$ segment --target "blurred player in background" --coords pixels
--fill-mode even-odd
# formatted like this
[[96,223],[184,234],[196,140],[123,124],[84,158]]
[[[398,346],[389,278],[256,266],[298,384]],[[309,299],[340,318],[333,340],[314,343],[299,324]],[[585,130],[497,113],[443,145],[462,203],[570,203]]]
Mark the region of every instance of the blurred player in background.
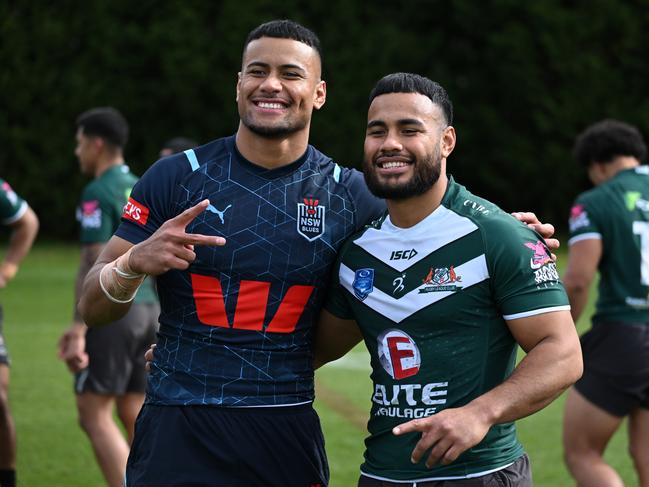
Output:
[[164,157],[175,154],[180,152],[184,152],[185,150],[192,149],[198,145],[195,141],[185,137],[176,137],[166,141],[163,145],[159,153],[159,157]]
[[[124,317],[104,327],[88,330],[77,309],[77,305],[83,280],[104,246],[118,226],[124,206],[137,179],[125,164],[123,151],[128,135],[128,124],[122,115],[112,107],[92,109],[81,114],[76,121],[76,155],[83,173],[94,178],[83,191],[77,214],[81,229],[81,261],[76,280],[73,323],[59,341],[59,355],[75,375],[75,391],[80,423],[90,440],[103,475],[110,486],[123,486],[123,478],[136,418],[143,402],[146,383],[143,354],[149,344],[155,341],[155,331],[159,309],[151,280],[147,280],[138,292],[136,303]],[[128,442],[123,436],[113,417],[114,405],[128,436]]]
[[620,487],[624,484],[615,470],[605,462],[603,455],[609,441],[624,419],[628,416],[629,448],[641,486],[649,487],[649,166],[641,165],[647,154],[646,144],[637,128],[617,120],[604,120],[589,127],[577,137],[574,152],[577,162],[586,169],[594,188],[578,196],[571,210],[568,264],[564,280],[572,308],[573,320],[577,321],[586,306],[591,283],[598,271],[600,275],[596,307],[591,329],[581,337],[585,368],[583,376],[569,392],[565,407],[564,428],[564,447],[567,466],[580,487]]
[[[31,248],[38,231],[39,221],[35,213],[23,199],[18,196],[7,182],[0,178],[0,222],[11,230],[9,244],[0,264],[0,289],[6,287],[16,274],[20,264]],[[9,370],[10,361],[2,332],[3,322],[3,310],[0,303],[0,487],[14,487],[16,483],[16,438],[15,429],[9,406],[8,392],[10,375]]]
[[[352,237],[340,251],[331,288],[317,331],[316,361],[337,359],[363,338],[370,354],[374,387],[365,456],[358,487],[533,486],[529,460],[516,436],[515,421],[544,408],[581,375],[581,354],[566,295],[549,252],[538,235],[493,204],[470,193],[446,174],[446,161],[456,145],[451,99],[439,84],[415,74],[397,73],[382,78],[371,93],[365,144],[364,176],[372,193],[387,200],[388,214]],[[516,366],[518,344],[528,355]]]

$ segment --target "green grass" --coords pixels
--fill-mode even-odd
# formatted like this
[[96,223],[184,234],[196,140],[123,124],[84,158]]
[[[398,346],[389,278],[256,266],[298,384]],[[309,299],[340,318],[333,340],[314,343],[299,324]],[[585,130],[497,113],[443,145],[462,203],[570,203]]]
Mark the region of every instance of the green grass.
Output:
[[[73,282],[79,259],[78,250],[73,246],[39,244],[29,256],[17,277],[6,289],[0,291],[0,298],[5,310],[5,335],[12,358],[11,402],[18,433],[18,476],[20,486],[84,487],[104,485],[88,441],[77,424],[71,375],[56,357],[56,343],[62,331],[68,326],[71,316]],[[367,352],[359,346],[342,363],[326,366],[316,374],[319,383],[331,393],[321,393],[316,403],[325,432],[332,476],[331,487],[355,486],[364,447],[363,420],[369,410],[371,388]],[[563,402],[562,397],[546,409],[519,422],[519,435],[532,460],[536,485],[540,487],[560,487],[573,485],[563,464],[560,439]],[[621,474],[627,485],[635,485],[636,481],[626,449],[626,429],[622,428],[607,450],[607,459]],[[590,308],[578,325],[580,331],[586,330]],[[345,413],[339,413],[340,405],[347,407]]]

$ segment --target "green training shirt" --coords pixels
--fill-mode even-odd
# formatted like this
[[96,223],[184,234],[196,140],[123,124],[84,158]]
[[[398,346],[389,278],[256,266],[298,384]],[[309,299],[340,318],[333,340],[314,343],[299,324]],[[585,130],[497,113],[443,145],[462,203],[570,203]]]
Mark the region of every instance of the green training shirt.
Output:
[[[132,174],[127,166],[122,164],[114,166],[108,169],[86,186],[83,191],[79,207],[77,209],[77,218],[81,226],[80,240],[82,244],[103,243],[107,242],[112,236],[121,222],[121,217],[132,188],[137,180],[136,176]],[[157,301],[152,279],[146,279],[138,291],[135,299],[135,303],[149,303]]]
[[608,181],[578,196],[571,210],[569,223],[570,231],[569,245],[584,239],[600,239],[602,244],[602,255],[599,265],[600,276],[597,302],[593,321],[649,322],[649,166],[644,166],[621,171]]
[[25,213],[28,207],[27,203],[14,192],[9,183],[0,178],[0,222],[5,225],[9,225],[20,219]]
[[398,481],[419,481],[464,478],[482,475],[509,465],[524,453],[517,439],[514,422],[493,426],[482,442],[465,452],[454,463],[426,468],[424,459],[414,466],[410,461],[411,453],[420,436],[419,432],[395,437],[391,431],[394,426],[414,419],[432,415],[444,409],[462,406],[504,381],[515,368],[517,345],[504,321],[569,308],[568,300],[549,252],[538,235],[491,203],[475,196],[451,179],[439,208],[416,225],[406,229],[395,227],[387,215],[350,239],[339,255],[326,308],[336,316],[357,321],[371,357],[373,391],[363,474],[374,478]]

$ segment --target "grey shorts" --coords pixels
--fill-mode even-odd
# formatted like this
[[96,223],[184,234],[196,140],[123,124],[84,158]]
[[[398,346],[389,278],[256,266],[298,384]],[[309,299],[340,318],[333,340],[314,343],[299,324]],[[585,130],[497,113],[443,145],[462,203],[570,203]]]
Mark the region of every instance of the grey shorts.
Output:
[[465,479],[406,482],[395,482],[375,479],[361,474],[357,487],[533,487],[531,469],[528,456],[524,454],[513,463],[507,467],[483,476]]
[[86,334],[86,352],[89,357],[89,366],[75,375],[75,392],[79,394],[90,392],[98,394],[121,395],[128,393],[144,393],[146,389],[146,375],[144,354],[151,344],[154,343],[160,309],[158,304],[139,304],[134,304],[123,318],[106,326],[89,328]]

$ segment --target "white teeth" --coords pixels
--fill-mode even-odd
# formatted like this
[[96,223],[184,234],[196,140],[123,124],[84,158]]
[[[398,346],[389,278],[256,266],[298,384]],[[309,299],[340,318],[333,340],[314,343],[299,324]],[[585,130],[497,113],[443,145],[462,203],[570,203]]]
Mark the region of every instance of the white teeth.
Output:
[[282,109],[284,105],[277,103],[273,103],[259,102],[258,105],[260,108],[271,109]]
[[387,169],[401,167],[407,166],[407,163],[398,161],[389,161],[391,162],[386,162],[381,165],[382,168]]

